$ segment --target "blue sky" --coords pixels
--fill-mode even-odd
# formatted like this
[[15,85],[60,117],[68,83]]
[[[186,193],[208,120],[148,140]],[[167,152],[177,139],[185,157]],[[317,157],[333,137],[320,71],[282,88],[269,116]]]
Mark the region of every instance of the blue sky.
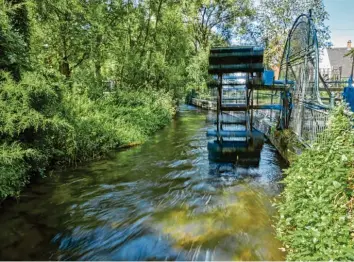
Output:
[[348,40],[352,40],[354,47],[354,0],[324,0],[325,7],[328,12],[330,16],[328,21],[325,23],[330,27],[331,35],[331,41],[335,47],[345,47]]

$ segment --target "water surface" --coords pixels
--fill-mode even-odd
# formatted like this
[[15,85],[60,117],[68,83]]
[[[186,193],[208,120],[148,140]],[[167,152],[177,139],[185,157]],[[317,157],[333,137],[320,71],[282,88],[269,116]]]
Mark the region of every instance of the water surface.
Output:
[[0,260],[205,260],[284,260],[285,256],[279,249],[283,246],[275,237],[275,231],[272,225],[276,211],[271,202],[282,192],[279,183],[284,163],[272,145],[265,143],[258,168],[230,164],[209,163],[205,131],[213,124],[205,120],[213,115],[191,107],[182,107],[175,120],[168,126],[159,132],[143,145],[116,153],[111,159],[92,163],[80,168],[59,172],[32,185],[24,191],[18,203],[7,202],[0,212]]

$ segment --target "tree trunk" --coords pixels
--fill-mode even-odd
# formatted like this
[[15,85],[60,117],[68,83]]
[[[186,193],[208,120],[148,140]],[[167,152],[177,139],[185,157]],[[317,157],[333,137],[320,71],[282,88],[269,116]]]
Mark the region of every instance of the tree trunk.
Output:
[[67,59],[67,58],[64,57],[61,62],[60,64],[60,68],[59,69],[60,73],[64,75],[68,79],[69,79],[71,75],[71,71],[69,63]]
[[100,48],[102,41],[103,38],[101,34],[98,34],[96,38],[96,43],[95,47],[96,51],[95,68],[95,72],[96,80],[100,83],[102,79],[101,70],[101,53]]
[[157,40],[156,42],[157,36],[157,32],[158,24],[160,20],[160,15],[162,7],[163,0],[159,0],[159,3],[156,15],[155,29],[153,37],[153,41],[155,49],[155,50],[151,50],[149,54],[148,65],[148,73],[150,70],[151,62],[152,54],[153,54],[157,47]]
[[[14,11],[9,14],[9,15],[13,29],[19,33],[26,44],[25,48],[25,52],[22,53],[22,56],[28,58],[29,56],[30,35],[29,24],[28,13],[27,8],[25,4],[25,0],[6,0],[11,6],[15,6]],[[21,81],[21,68],[29,66],[23,62],[19,62],[11,65],[7,70],[11,72],[12,75],[16,81]],[[25,59],[22,61],[26,61]]]
[[149,2],[149,15],[147,23],[145,30],[145,37],[142,47],[140,55],[142,57],[144,55],[145,51],[146,44],[149,36],[150,25],[151,19],[151,6]]

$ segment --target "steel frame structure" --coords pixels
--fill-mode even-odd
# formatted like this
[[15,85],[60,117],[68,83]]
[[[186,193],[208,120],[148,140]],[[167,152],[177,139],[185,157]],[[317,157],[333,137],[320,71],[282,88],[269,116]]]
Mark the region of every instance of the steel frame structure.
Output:
[[332,108],[335,100],[330,90],[329,85],[323,78],[320,73],[319,66],[319,46],[317,36],[317,31],[312,16],[312,11],[310,10],[309,14],[301,14],[295,21],[288,35],[280,65],[279,79],[285,79],[285,83],[292,80],[294,84],[292,89],[293,103],[292,114],[290,122],[290,126],[295,133],[299,136],[300,140],[306,141],[310,144],[316,140],[317,134],[325,128],[328,118],[328,110]]

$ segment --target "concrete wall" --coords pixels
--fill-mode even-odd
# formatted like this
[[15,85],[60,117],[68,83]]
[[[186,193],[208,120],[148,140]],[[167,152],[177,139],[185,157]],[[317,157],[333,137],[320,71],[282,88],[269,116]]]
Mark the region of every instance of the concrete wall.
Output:
[[216,110],[217,106],[215,101],[212,101],[195,98],[192,98],[192,100],[191,104],[198,107],[205,109],[212,110]]

